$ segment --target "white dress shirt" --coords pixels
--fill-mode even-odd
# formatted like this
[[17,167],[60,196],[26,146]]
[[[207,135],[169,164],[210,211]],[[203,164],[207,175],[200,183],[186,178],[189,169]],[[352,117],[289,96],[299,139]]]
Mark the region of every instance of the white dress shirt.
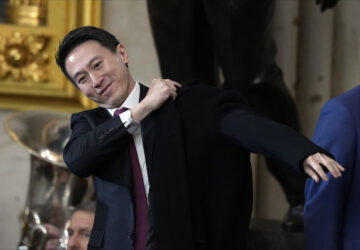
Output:
[[[128,110],[120,114],[119,117],[127,130],[133,137],[139,161],[145,188],[147,200],[148,199],[149,187],[150,189],[145,156],[143,142],[142,137],[141,130],[140,126],[132,126],[133,122],[131,116],[131,109],[139,103],[140,93],[140,86],[137,81],[134,88],[130,94],[119,108],[128,108]],[[117,108],[112,109],[107,109],[110,113],[113,116]]]

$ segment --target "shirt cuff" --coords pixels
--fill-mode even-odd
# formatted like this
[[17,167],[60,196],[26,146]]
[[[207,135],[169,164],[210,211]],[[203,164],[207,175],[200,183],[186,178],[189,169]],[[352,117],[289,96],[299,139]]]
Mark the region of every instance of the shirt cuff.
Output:
[[138,129],[139,125],[139,123],[138,123],[132,119],[131,115],[131,111],[129,110],[127,110],[119,115],[120,119],[124,125],[124,126],[130,134],[134,134],[137,129]]

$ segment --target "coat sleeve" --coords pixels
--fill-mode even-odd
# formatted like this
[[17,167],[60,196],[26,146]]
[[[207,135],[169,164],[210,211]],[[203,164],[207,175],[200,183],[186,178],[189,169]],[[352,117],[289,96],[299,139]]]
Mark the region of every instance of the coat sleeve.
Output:
[[69,169],[75,174],[80,177],[87,177],[95,173],[100,168],[104,167],[104,160],[111,158],[111,155],[121,152],[127,146],[131,139],[131,135],[127,131],[120,119],[117,117],[111,118],[100,124],[97,124],[90,116],[83,112],[84,113],[73,114],[71,118],[71,128],[72,132],[69,140],[64,149],[63,154],[64,160]]
[[305,158],[310,155],[319,152],[329,154],[327,151],[317,146],[304,136],[300,134],[288,126],[277,123],[260,116],[245,106],[243,101],[233,93],[223,98],[221,98],[217,104],[217,120],[219,124],[219,130],[222,133],[237,145],[242,147],[251,152],[262,154],[268,157],[282,161],[290,165],[304,174],[302,163]]
[[356,134],[356,130],[355,123],[348,109],[340,103],[334,100],[330,100],[323,108],[320,114],[316,129],[312,140],[317,144],[323,147],[333,154],[339,163],[346,169],[341,178],[334,179],[328,172],[329,181],[317,183],[310,179],[307,180],[305,190],[305,199],[306,199],[304,216],[306,244],[308,250],[315,250],[320,249],[335,250],[342,249],[342,244],[341,240],[343,236],[342,232],[347,196],[349,192],[351,184],[351,176],[355,164]]

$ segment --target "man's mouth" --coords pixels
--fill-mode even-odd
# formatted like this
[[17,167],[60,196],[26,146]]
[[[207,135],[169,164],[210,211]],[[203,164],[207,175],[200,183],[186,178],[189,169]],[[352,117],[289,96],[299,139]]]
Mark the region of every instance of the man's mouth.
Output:
[[103,95],[109,88],[112,83],[107,84],[102,90],[101,88],[101,91],[99,93],[99,95]]

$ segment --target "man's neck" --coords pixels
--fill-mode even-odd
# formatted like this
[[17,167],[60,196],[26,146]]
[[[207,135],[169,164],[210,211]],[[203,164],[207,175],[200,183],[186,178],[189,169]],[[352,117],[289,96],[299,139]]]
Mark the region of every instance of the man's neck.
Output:
[[131,109],[139,103],[140,91],[140,85],[139,83],[134,81],[134,85],[131,92],[129,94],[122,104],[118,107],[110,109],[106,109],[111,113],[109,114],[113,115],[116,109],[124,107]]

